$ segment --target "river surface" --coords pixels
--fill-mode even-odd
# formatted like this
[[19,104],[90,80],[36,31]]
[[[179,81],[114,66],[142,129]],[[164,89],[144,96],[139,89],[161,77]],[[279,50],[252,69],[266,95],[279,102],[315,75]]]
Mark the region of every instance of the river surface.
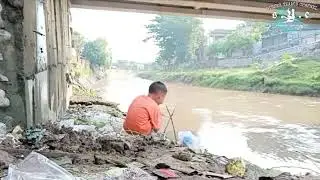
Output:
[[[295,173],[301,173],[313,170],[320,173],[320,98],[315,98],[265,94],[261,93],[232,91],[190,86],[188,85],[173,83],[167,83],[168,89],[167,97],[165,103],[162,107],[163,114],[168,114],[165,107],[167,105],[171,112],[175,107],[175,112],[173,118],[177,131],[191,131],[199,137],[201,147],[206,149],[213,154],[222,155],[229,157],[241,157],[264,168],[275,168]],[[128,107],[133,99],[138,95],[147,94],[148,88],[152,81],[139,78],[128,72],[113,70],[106,80],[99,81],[97,85],[102,93],[103,97],[111,101],[120,103],[120,107],[123,111],[127,111]],[[168,118],[164,117],[164,125]]]

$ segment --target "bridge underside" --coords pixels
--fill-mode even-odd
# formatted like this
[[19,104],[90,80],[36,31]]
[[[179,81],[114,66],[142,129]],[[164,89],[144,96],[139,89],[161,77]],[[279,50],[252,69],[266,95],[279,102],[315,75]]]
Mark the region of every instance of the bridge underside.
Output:
[[[269,7],[276,4],[286,2],[282,0],[71,0],[73,8],[83,8],[107,10],[113,10],[128,11],[159,14],[163,13],[170,14],[178,14],[208,17],[215,17],[237,19],[262,20],[272,20],[272,13],[275,11]],[[299,7],[295,10],[301,13],[310,12],[312,18],[306,20],[305,23],[320,24],[320,13],[309,8]],[[309,0],[308,3],[312,2],[313,7],[317,7],[318,11],[320,8],[320,2]],[[303,0],[298,1],[303,3]]]

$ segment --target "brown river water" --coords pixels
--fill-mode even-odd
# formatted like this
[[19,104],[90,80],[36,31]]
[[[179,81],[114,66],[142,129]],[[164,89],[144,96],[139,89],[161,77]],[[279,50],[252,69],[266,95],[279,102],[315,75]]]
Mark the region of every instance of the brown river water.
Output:
[[[177,131],[191,131],[199,137],[201,147],[206,149],[213,154],[222,155],[229,157],[241,157],[264,168],[275,168],[295,173],[303,173],[312,170],[320,172],[320,99],[316,98],[267,94],[251,92],[245,92],[224,90],[200,87],[174,83],[167,83],[168,89],[168,93],[165,103],[162,107],[163,114],[168,114],[165,107],[166,104],[171,111],[175,106],[175,112],[173,117],[175,125]],[[128,107],[133,99],[138,95],[147,94],[148,87],[152,81],[139,78],[132,73],[118,70],[112,70],[106,80],[101,80],[97,85],[104,98],[115,102],[120,103],[120,107],[123,111],[127,111]],[[164,117],[164,125],[168,118]],[[172,127],[170,130],[172,136]]]

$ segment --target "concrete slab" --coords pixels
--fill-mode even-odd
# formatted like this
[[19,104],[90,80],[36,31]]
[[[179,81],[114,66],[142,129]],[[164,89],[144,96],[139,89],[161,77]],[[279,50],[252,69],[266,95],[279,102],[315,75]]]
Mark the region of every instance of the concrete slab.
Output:
[[39,73],[35,76],[35,84],[34,89],[35,103],[34,101],[35,107],[35,124],[40,124],[49,120],[49,107],[48,88],[48,71],[44,71]]
[[1,89],[0,90],[0,108],[5,108],[10,106],[10,100],[9,99],[5,97],[5,91]]
[[7,77],[1,74],[0,75],[0,82],[8,82],[9,80]]
[[27,127],[29,128],[33,126],[34,124],[33,119],[34,121],[33,106],[33,95],[34,81],[32,80],[26,80],[25,85],[25,93],[26,109]]
[[8,31],[1,29],[0,30],[0,43],[2,41],[6,41],[11,39],[11,35]]

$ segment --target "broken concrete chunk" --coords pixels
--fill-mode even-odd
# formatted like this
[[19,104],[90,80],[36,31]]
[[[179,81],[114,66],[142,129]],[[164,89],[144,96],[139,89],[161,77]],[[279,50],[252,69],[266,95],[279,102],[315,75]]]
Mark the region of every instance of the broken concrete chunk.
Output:
[[0,75],[0,82],[8,82],[9,80],[7,77],[1,74]]
[[[3,55],[4,54],[0,53],[0,61],[3,61]],[[1,24],[1,19],[0,21],[0,26]],[[1,25],[0,27],[1,29]]]
[[1,16],[2,6],[0,3],[0,29],[4,28],[4,23]]
[[5,91],[1,89],[0,90],[0,108],[3,107],[9,107],[10,105],[10,100],[9,99],[5,97]]
[[1,169],[8,168],[9,164],[13,163],[14,159],[15,158],[7,153],[8,152],[2,151],[0,149],[0,167]]
[[14,148],[19,146],[20,144],[21,146],[21,142],[12,135],[13,134],[8,133],[5,137],[5,138],[1,143],[1,145],[7,148]]
[[8,98],[4,97],[0,97],[0,108],[9,107],[10,105],[10,100]]
[[6,41],[11,39],[11,34],[9,32],[2,29],[0,29],[0,43],[2,41]]
[[[1,17],[1,14],[0,17],[0,29],[3,29],[4,27],[4,22]],[[1,11],[0,10],[0,12],[1,12]]]
[[4,123],[0,123],[0,138],[3,139],[5,138],[7,131],[6,129],[6,125]]
[[23,138],[23,130],[22,129],[19,125],[17,126],[13,129],[12,134],[17,140],[18,138],[18,140]]
[[60,157],[53,159],[52,160],[60,166],[67,165],[73,164],[72,163],[72,159],[68,158],[70,157],[65,156],[64,157]]
[[14,119],[10,116],[5,115],[4,117],[0,117],[0,122],[4,123],[6,126],[7,132],[11,132],[13,128],[13,125],[12,124],[14,123]]
[[182,161],[191,161],[192,159],[192,154],[187,152],[179,152],[171,156],[174,158],[178,159]]
[[0,97],[5,97],[5,91],[1,89],[0,90]]

